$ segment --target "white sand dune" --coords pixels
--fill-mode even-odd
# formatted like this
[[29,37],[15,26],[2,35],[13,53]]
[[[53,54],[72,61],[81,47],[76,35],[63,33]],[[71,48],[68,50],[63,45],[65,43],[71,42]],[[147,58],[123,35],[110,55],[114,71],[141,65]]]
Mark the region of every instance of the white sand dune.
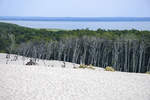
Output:
[[[105,71],[101,68],[97,68],[96,70],[84,69],[75,69],[71,68],[74,66],[72,63],[66,63],[67,67],[68,68],[63,68],[61,67],[62,63],[61,61],[45,61],[45,63],[42,62],[44,61],[39,60],[39,65],[37,66],[29,66],[23,65],[22,61],[19,56],[19,60],[15,61],[11,61],[11,59],[10,58],[7,65],[6,62],[6,54],[0,54],[0,100],[150,100],[150,75],[144,74],[131,73],[119,72],[107,72]],[[75,66],[78,66],[77,63]],[[50,66],[53,65],[53,67]],[[29,60],[28,58],[27,61]]]

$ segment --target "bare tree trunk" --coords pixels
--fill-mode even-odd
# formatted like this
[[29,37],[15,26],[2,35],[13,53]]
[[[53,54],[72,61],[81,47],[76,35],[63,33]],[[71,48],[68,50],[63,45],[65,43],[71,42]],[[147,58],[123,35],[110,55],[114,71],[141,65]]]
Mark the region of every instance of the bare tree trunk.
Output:
[[139,54],[140,52],[139,59],[139,67],[138,72],[141,72],[142,61],[143,57],[143,45],[145,44],[141,43],[140,42]]

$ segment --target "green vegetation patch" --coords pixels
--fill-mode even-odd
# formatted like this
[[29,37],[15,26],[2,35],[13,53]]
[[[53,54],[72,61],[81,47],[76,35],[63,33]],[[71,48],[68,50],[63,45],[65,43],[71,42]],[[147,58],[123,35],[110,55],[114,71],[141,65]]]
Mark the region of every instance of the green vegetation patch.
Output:
[[[100,29],[96,30],[82,29],[70,30],[48,29],[38,29],[23,27],[15,24],[3,23],[0,22],[0,52],[10,53],[17,54],[24,56],[42,59],[53,60],[58,60],[76,63],[80,64],[80,61],[84,61],[82,63],[87,64],[85,65],[80,65],[80,69],[81,68],[85,69],[94,69],[94,67],[92,66],[87,66],[87,65],[92,64],[96,66],[100,66],[104,68],[105,68],[106,63],[107,64],[111,66],[115,66],[115,69],[120,71],[133,72],[140,72],[144,73],[149,69],[150,69],[149,63],[150,59],[150,31],[142,31],[131,29],[133,30],[106,30]],[[115,71],[110,69],[109,67],[105,70]]]

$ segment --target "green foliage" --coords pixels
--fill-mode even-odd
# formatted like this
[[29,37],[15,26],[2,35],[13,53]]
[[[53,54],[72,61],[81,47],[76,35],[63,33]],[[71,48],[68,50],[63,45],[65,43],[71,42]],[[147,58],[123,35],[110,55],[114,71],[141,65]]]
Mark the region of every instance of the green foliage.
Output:
[[[149,65],[150,53],[150,31],[140,31],[132,29],[133,30],[105,30],[99,29],[95,31],[95,30],[84,29],[70,30],[64,30],[42,29],[38,29],[23,27],[14,24],[4,23],[0,22],[0,52],[12,53],[16,53],[25,56],[32,57],[36,57],[42,59],[47,59],[62,60],[62,61],[66,60],[69,62],[80,63],[81,58],[82,59],[86,65],[80,65],[80,68],[84,68],[93,69],[95,68],[91,65],[87,66],[89,64],[93,64],[94,62],[95,66],[98,66],[105,67],[105,66],[106,61],[109,65],[114,65],[116,70],[126,71],[133,72],[141,72],[143,73],[147,71],[147,67],[138,67],[141,66],[147,66]],[[111,68],[107,67],[106,70],[110,70],[111,72]],[[115,56],[116,55],[115,59],[113,56]]]
[[110,71],[115,72],[115,69],[109,66],[108,65],[105,69],[105,71]]
[[86,36],[89,37],[95,37],[109,40],[113,40],[114,41],[120,39],[128,41],[129,40],[144,40],[145,44],[149,44],[150,42],[150,31],[140,31],[132,29],[133,30],[121,30],[123,31],[117,30],[105,30],[99,29],[95,31],[94,30],[84,29],[78,30],[80,29],[74,30],[68,30],[50,29],[37,29],[24,27],[14,24],[4,23],[0,22],[0,51],[3,52],[8,52],[7,50],[11,43],[11,39],[8,37],[11,35],[13,35],[15,39],[15,47],[17,47],[22,43],[26,43],[30,41],[43,41],[47,42],[52,41],[59,41],[63,39],[70,38],[78,38]]

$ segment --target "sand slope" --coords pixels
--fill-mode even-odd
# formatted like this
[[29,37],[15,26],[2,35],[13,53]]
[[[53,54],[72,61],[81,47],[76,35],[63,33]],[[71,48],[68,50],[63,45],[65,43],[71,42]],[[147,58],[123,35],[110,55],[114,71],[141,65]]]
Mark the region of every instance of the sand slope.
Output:
[[[3,63],[5,59],[3,58],[4,54],[1,54],[0,59],[0,100],[150,100],[150,75],[144,74],[131,73],[119,72],[107,72],[97,68],[96,70],[84,69],[74,69],[70,67],[64,68],[61,67],[62,62],[58,61],[49,62],[49,64],[55,64],[54,67],[46,66],[42,65],[34,66],[27,66],[20,64],[19,66],[18,62],[11,64],[12,63],[7,64]],[[67,63],[68,66],[73,64]]]

